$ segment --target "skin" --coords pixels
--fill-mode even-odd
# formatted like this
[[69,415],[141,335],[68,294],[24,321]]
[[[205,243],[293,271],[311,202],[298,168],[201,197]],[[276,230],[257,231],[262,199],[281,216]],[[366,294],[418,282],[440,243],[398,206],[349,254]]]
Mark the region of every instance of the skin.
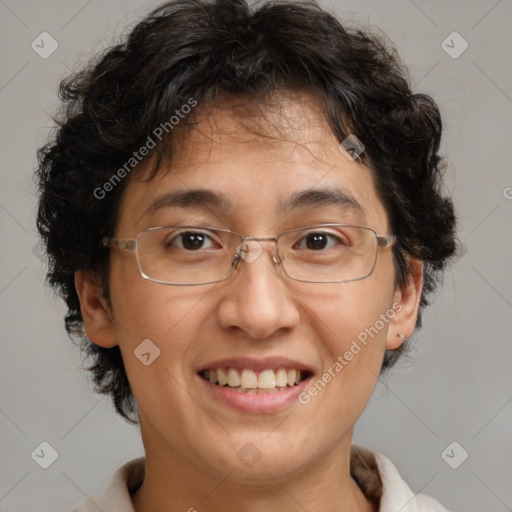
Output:
[[[367,279],[339,284],[300,283],[286,278],[272,262],[270,249],[251,263],[243,262],[228,280],[207,286],[168,286],[142,279],[132,253],[111,248],[110,308],[94,276],[77,271],[75,280],[88,339],[103,347],[120,346],[129,380],[138,403],[141,432],[146,454],[146,480],[132,499],[136,512],[173,510],[224,511],[370,511],[374,509],[350,476],[350,447],[354,426],[374,390],[386,349],[396,349],[414,331],[422,283],[422,264],[413,259],[411,276],[404,287],[396,290],[391,248],[380,248],[374,272]],[[335,206],[296,209],[285,214],[277,213],[278,202],[292,193],[319,187],[339,188],[351,195],[365,211],[358,223],[371,227],[380,235],[390,235],[387,212],[375,189],[371,170],[358,162],[349,161],[338,149],[338,142],[309,97],[280,97],[279,108],[268,108],[266,118],[282,128],[276,139],[255,135],[241,128],[231,109],[217,109],[199,120],[179,161],[173,163],[172,170],[146,182],[132,175],[123,195],[114,236],[134,238],[139,231],[152,227],[184,222],[225,227],[245,235],[268,237],[310,223],[354,221],[351,214]],[[308,363],[319,378],[363,331],[396,303],[402,306],[393,319],[306,406],[297,402],[277,413],[243,414],[208,397],[196,375],[196,369],[218,358],[244,356],[262,357],[280,355]],[[148,217],[142,215],[147,206],[165,191],[205,188],[223,192],[235,206],[232,212],[197,207],[161,210]],[[144,366],[132,353],[148,337],[162,352],[150,366]],[[249,468],[242,464],[236,454],[249,441],[263,454],[259,462]]]

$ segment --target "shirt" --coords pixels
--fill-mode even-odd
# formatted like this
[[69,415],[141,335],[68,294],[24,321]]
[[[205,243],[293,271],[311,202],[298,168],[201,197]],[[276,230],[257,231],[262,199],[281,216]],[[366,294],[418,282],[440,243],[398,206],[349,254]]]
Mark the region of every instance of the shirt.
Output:
[[[383,454],[371,451],[358,445],[352,444],[350,467],[352,476],[359,486],[366,497],[375,504],[379,512],[449,512],[437,500],[422,494],[415,494],[407,485],[392,462]],[[127,462],[115,472],[104,491],[90,500],[87,500],[71,510],[71,512],[97,512],[98,508],[103,512],[135,512],[129,495],[140,487],[144,478],[145,458],[141,457]]]

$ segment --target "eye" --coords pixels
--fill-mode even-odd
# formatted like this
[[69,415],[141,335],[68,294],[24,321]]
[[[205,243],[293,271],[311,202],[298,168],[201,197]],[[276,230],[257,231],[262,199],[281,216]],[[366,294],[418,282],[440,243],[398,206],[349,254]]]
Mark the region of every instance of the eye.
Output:
[[318,231],[313,232],[309,232],[300,240],[294,245],[294,249],[306,249],[314,251],[320,251],[331,248],[336,245],[346,245],[343,240],[336,236],[330,233]]
[[216,245],[208,234],[198,231],[185,231],[174,236],[164,241],[165,248],[176,247],[174,248],[183,249],[187,251],[197,251],[201,249],[206,249],[215,247]]

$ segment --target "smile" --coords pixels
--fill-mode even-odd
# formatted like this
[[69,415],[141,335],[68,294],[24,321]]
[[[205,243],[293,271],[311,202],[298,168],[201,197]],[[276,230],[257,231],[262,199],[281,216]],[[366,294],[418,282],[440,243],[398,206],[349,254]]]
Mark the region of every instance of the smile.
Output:
[[199,374],[202,378],[218,386],[229,388],[240,393],[255,394],[266,394],[277,393],[298,385],[309,376],[308,372],[297,369],[284,368],[272,369],[265,369],[258,372],[252,369],[227,367],[221,368],[222,367],[202,370]]

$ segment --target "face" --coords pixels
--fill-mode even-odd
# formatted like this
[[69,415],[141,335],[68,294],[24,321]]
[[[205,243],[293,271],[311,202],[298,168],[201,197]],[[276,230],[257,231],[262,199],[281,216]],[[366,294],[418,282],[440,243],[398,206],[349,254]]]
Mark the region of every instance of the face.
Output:
[[[138,270],[135,254],[115,248],[111,250],[111,306],[108,335],[95,335],[94,321],[84,313],[88,337],[104,347],[119,344],[128,376],[138,403],[140,423],[147,452],[178,457],[215,475],[233,472],[233,479],[267,479],[269,471],[273,475],[301,471],[334,457],[340,450],[347,449],[355,422],[364,409],[375,386],[386,348],[396,348],[400,344],[399,331],[407,335],[413,331],[418,296],[396,289],[391,248],[379,248],[374,272],[366,279],[336,284],[296,282],[286,277],[272,258],[272,244],[251,262],[242,259],[231,277],[221,282],[199,286],[172,286],[144,280]],[[187,150],[169,173],[160,173],[151,182],[132,177],[122,196],[115,237],[135,238],[136,234],[151,227],[185,224],[226,228],[245,236],[271,237],[293,228],[331,222],[368,226],[381,235],[390,235],[387,213],[375,189],[371,170],[358,162],[350,161],[339,150],[337,141],[311,102],[282,100],[279,116],[271,111],[266,116],[283,126],[282,114],[294,129],[275,139],[243,131],[229,109],[220,109],[201,120],[187,141]],[[252,370],[257,378],[272,369],[277,380],[300,369],[303,380],[298,384],[270,393],[240,393],[206,380],[203,370]],[[156,200],[174,192],[189,192],[203,188],[228,200],[221,204],[199,204],[191,198],[185,206],[159,200],[160,208],[147,209]],[[292,208],[280,208],[293,196],[311,191],[340,192],[351,201],[305,202]],[[134,354],[143,340],[151,340],[161,353],[146,366]],[[253,373],[247,371],[244,379],[254,379]],[[250,456],[262,457],[253,465]]]

